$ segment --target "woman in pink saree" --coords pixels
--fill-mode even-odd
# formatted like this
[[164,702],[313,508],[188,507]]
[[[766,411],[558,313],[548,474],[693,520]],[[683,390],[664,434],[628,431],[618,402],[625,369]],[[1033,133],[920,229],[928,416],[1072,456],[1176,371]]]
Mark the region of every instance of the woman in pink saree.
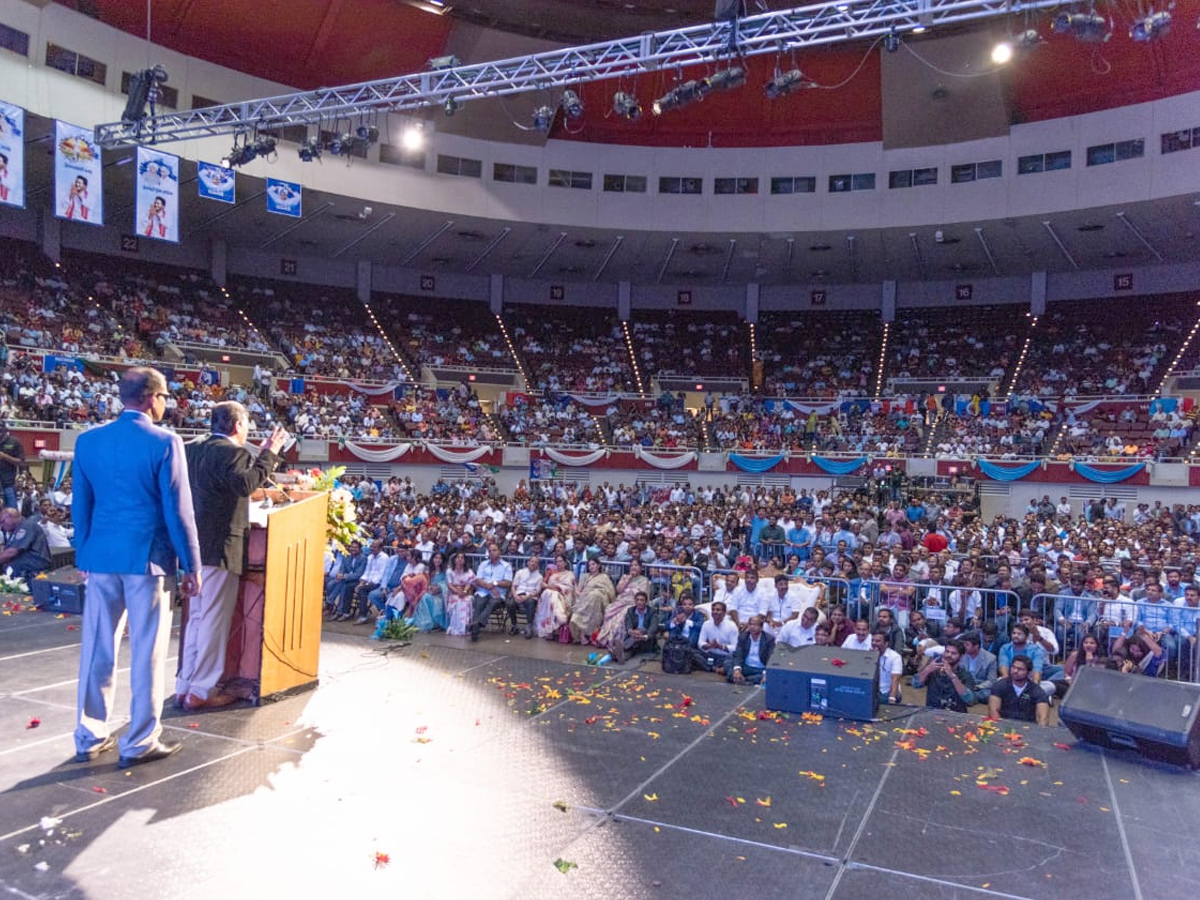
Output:
[[640,592],[650,595],[652,590],[650,579],[643,574],[641,562],[635,559],[630,562],[629,572],[618,581],[616,599],[605,609],[602,623],[595,639],[596,644],[611,651],[619,645],[624,649],[624,641],[627,635],[625,624],[625,612],[634,605],[636,594]]
[[447,573],[447,624],[446,633],[450,635],[465,636],[468,632],[473,613],[472,600],[474,573],[466,564],[465,554],[457,551],[452,558],[450,569]]
[[571,566],[564,555],[560,554],[554,558],[553,570],[548,574],[545,586],[540,596],[535,619],[536,634],[541,637],[551,639],[561,639],[564,643],[570,641],[570,633],[566,628],[575,602],[576,582]]

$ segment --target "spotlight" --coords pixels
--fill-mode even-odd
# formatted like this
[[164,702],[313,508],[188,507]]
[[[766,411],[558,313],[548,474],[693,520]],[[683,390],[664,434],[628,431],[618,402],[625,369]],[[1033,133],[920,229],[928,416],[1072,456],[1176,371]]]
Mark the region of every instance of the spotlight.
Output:
[[1006,40],[998,43],[993,47],[991,54],[991,59],[994,64],[999,65],[1004,65],[1011,61],[1014,51],[1013,42]]
[[542,132],[548,132],[554,120],[555,112],[550,106],[543,105],[534,110],[532,117],[532,126],[535,131]]
[[378,142],[379,136],[379,130],[377,126],[373,125],[360,125],[356,130],[356,136],[359,141],[368,144],[373,144]]
[[461,62],[457,56],[452,54],[428,59],[428,68],[431,70],[442,70],[460,67]]
[[412,152],[420,150],[424,145],[425,138],[423,125],[420,123],[414,123],[406,127],[402,133],[402,145],[405,150]]
[[350,134],[345,134],[335,133],[327,143],[325,148],[333,155],[341,155],[349,152],[352,148],[355,140]]
[[253,161],[257,156],[256,142],[252,144],[247,141],[245,135],[235,136],[235,141],[228,155],[221,160],[221,165],[226,169],[243,166]]
[[277,141],[275,137],[267,135],[266,136],[258,137],[251,145],[254,150],[256,155],[264,158],[273,154],[276,152]]
[[315,136],[307,139],[298,149],[299,158],[304,162],[310,162],[316,160],[320,160],[322,153],[322,148],[319,139]]
[[164,66],[158,65],[152,68],[138,71],[130,76],[128,88],[128,99],[121,118],[122,122],[128,126],[139,122],[147,116],[146,107],[148,102],[152,108],[162,94],[158,86],[168,81],[168,74]]
[[613,101],[613,110],[615,114],[629,121],[636,121],[642,116],[642,107],[635,95],[619,91],[614,94]]
[[691,80],[679,85],[660,98],[656,99],[652,106],[652,110],[655,115],[660,115],[665,111],[681,108],[703,97],[706,92],[702,82]]
[[883,46],[886,51],[890,53],[898,52],[901,42],[900,38],[893,28],[883,39]]
[[746,73],[744,68],[738,67],[733,67],[716,72],[702,81],[702,88],[704,93],[715,91],[726,91],[735,89],[744,85],[746,81]]
[[577,93],[572,90],[568,89],[563,92],[560,104],[567,117],[571,119],[579,119],[584,114],[584,106]]
[[1064,34],[1073,34],[1078,41],[1088,43],[1098,43],[1107,42],[1111,37],[1111,29],[1106,18],[1092,10],[1091,12],[1060,13],[1052,22],[1052,29],[1055,33]]
[[446,98],[443,106],[446,117],[451,117],[455,114],[459,107],[459,103],[451,96]]
[[776,74],[764,87],[764,93],[768,99],[774,100],[787,95],[799,89],[813,86],[812,82],[806,81],[802,71],[797,68],[786,72]]
[[1015,49],[1023,52],[1031,50],[1042,43],[1042,39],[1038,31],[1032,28],[1026,30],[1017,36],[1014,41]]
[[1134,22],[1129,31],[1131,39],[1138,42],[1151,42],[1163,36],[1169,32],[1172,19],[1171,13],[1165,10],[1160,12],[1152,12],[1143,18]]

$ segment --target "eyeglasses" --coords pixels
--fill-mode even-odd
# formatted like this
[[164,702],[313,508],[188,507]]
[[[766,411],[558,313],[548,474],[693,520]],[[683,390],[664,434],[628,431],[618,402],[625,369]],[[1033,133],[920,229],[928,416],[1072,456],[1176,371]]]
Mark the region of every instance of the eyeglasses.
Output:
[[161,398],[164,402],[168,400],[171,395],[165,392],[155,392],[152,396],[156,398]]

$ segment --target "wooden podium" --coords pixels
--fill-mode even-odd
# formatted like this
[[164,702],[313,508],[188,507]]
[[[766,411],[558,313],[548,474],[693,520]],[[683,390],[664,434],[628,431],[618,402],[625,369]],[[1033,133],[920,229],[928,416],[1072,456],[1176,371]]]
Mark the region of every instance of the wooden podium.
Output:
[[288,494],[273,490],[256,492],[254,500],[269,496],[278,505],[268,512],[266,529],[253,525],[248,535],[246,573],[242,576],[227,648],[223,690],[256,703],[260,700],[317,686],[319,651],[322,623],[328,493],[293,491]]

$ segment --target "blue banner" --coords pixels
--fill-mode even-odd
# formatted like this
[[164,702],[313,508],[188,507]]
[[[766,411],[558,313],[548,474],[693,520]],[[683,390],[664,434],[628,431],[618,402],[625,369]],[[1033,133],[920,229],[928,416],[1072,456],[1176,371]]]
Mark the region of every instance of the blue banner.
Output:
[[302,189],[300,184],[272,178],[267,178],[267,212],[291,217],[300,218],[302,214]]
[[1144,462],[1118,469],[1108,470],[1101,470],[1082,463],[1077,463],[1073,466],[1075,472],[1091,482],[1110,484],[1126,480],[1144,469],[1146,464]]
[[1041,461],[1015,466],[1001,466],[983,459],[979,459],[977,464],[981,472],[992,480],[1003,482],[1010,482],[1022,479],[1031,474],[1041,465]]
[[231,204],[235,203],[236,175],[234,169],[227,169],[219,165],[205,162],[198,162],[197,181],[199,197]]
[[76,126],[60,121],[55,122],[55,213],[57,217],[96,226],[103,226],[103,207],[102,150],[94,141],[92,129]]
[[783,462],[786,457],[782,454],[765,458],[746,457],[738,454],[730,454],[729,459],[737,468],[750,473],[760,473],[768,471]]
[[201,369],[198,376],[200,384],[208,386],[220,386],[220,373],[218,370],[206,369]]
[[303,394],[305,391],[305,379],[301,378],[292,378],[290,384],[290,392],[293,394]]
[[51,372],[57,369],[73,369],[81,372],[85,369],[82,360],[76,357],[46,354],[43,358],[43,372]]
[[824,472],[834,475],[849,475],[866,465],[868,461],[865,456],[855,460],[843,461],[814,456],[811,461]]
[[546,458],[534,458],[530,460],[530,479],[535,480],[550,479],[556,476],[557,470],[557,465],[553,460]]

